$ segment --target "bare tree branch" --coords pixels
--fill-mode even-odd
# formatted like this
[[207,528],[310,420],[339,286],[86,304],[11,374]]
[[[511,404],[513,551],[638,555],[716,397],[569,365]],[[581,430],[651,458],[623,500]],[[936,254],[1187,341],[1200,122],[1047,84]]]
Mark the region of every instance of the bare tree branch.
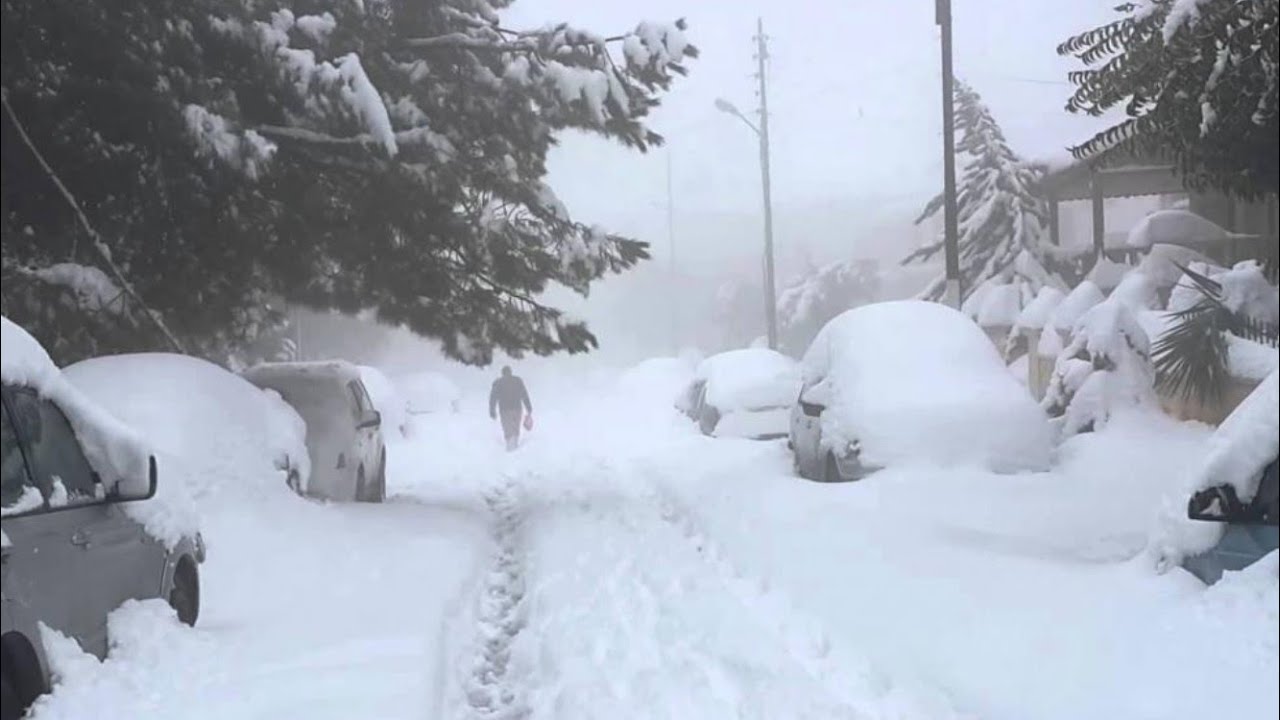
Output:
[[0,88],[0,102],[18,134],[48,176],[74,211],[81,225],[92,241],[93,246],[101,259],[124,291],[142,310],[166,339],[172,349],[180,353],[186,353],[185,346],[168,327],[161,314],[148,306],[115,262],[109,247],[89,221],[79,203],[41,153],[25,130],[9,101],[7,88]]

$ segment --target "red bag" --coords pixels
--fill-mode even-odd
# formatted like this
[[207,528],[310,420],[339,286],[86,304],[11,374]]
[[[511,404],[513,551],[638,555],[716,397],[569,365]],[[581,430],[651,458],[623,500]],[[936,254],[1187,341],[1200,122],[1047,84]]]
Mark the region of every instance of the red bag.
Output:
[[531,431],[533,426],[533,419],[531,414],[525,414],[523,421],[523,426],[526,431]]

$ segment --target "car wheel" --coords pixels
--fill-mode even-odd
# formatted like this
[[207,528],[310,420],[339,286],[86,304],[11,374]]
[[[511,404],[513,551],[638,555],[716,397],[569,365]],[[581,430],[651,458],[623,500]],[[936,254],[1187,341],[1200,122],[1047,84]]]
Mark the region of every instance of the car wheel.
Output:
[[167,601],[176,612],[179,620],[189,626],[194,626],[198,618],[200,605],[200,596],[198,572],[192,562],[184,557],[179,563],[174,575],[174,582]]
[[39,660],[28,641],[16,633],[11,633],[0,639],[0,705],[0,720],[19,720],[41,695],[49,691],[47,680],[42,674]]
[[823,481],[831,483],[843,481],[839,468],[838,463],[833,453],[828,453],[824,469]]

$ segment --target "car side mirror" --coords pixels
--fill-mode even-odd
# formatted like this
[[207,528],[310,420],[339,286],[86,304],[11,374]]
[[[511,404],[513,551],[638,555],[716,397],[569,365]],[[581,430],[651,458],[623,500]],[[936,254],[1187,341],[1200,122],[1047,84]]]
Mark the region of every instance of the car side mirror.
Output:
[[151,499],[156,494],[158,487],[158,474],[157,461],[154,455],[150,455],[148,459],[148,474],[146,486],[140,487],[138,482],[119,482],[114,487],[114,492],[109,495],[109,499],[121,502],[131,502]]
[[372,410],[357,426],[357,429],[375,428],[381,426],[381,416],[380,412],[376,410]]
[[1240,502],[1233,486],[1226,484],[1198,491],[1192,496],[1188,504],[1188,518],[1193,520],[1215,522],[1232,522],[1246,519],[1247,511],[1244,505]]
[[802,400],[798,402],[804,415],[810,417],[819,417],[825,409],[824,406],[816,403],[808,402]]

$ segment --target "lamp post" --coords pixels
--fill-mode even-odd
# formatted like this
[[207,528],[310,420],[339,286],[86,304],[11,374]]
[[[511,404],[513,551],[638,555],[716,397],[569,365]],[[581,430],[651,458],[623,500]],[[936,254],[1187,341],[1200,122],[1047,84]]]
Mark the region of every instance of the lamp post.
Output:
[[936,0],[936,20],[941,32],[942,98],[944,154],[944,237],[945,279],[944,304],[960,309],[962,292],[959,267],[958,244],[958,217],[955,166],[953,88],[951,0]]
[[729,101],[719,98],[715,100],[715,106],[718,110],[737,117],[758,136],[761,168],[764,213],[765,256],[764,261],[764,283],[767,337],[769,348],[777,349],[776,293],[774,271],[774,255],[770,182],[768,124],[767,106],[762,92],[761,124],[759,128]]

